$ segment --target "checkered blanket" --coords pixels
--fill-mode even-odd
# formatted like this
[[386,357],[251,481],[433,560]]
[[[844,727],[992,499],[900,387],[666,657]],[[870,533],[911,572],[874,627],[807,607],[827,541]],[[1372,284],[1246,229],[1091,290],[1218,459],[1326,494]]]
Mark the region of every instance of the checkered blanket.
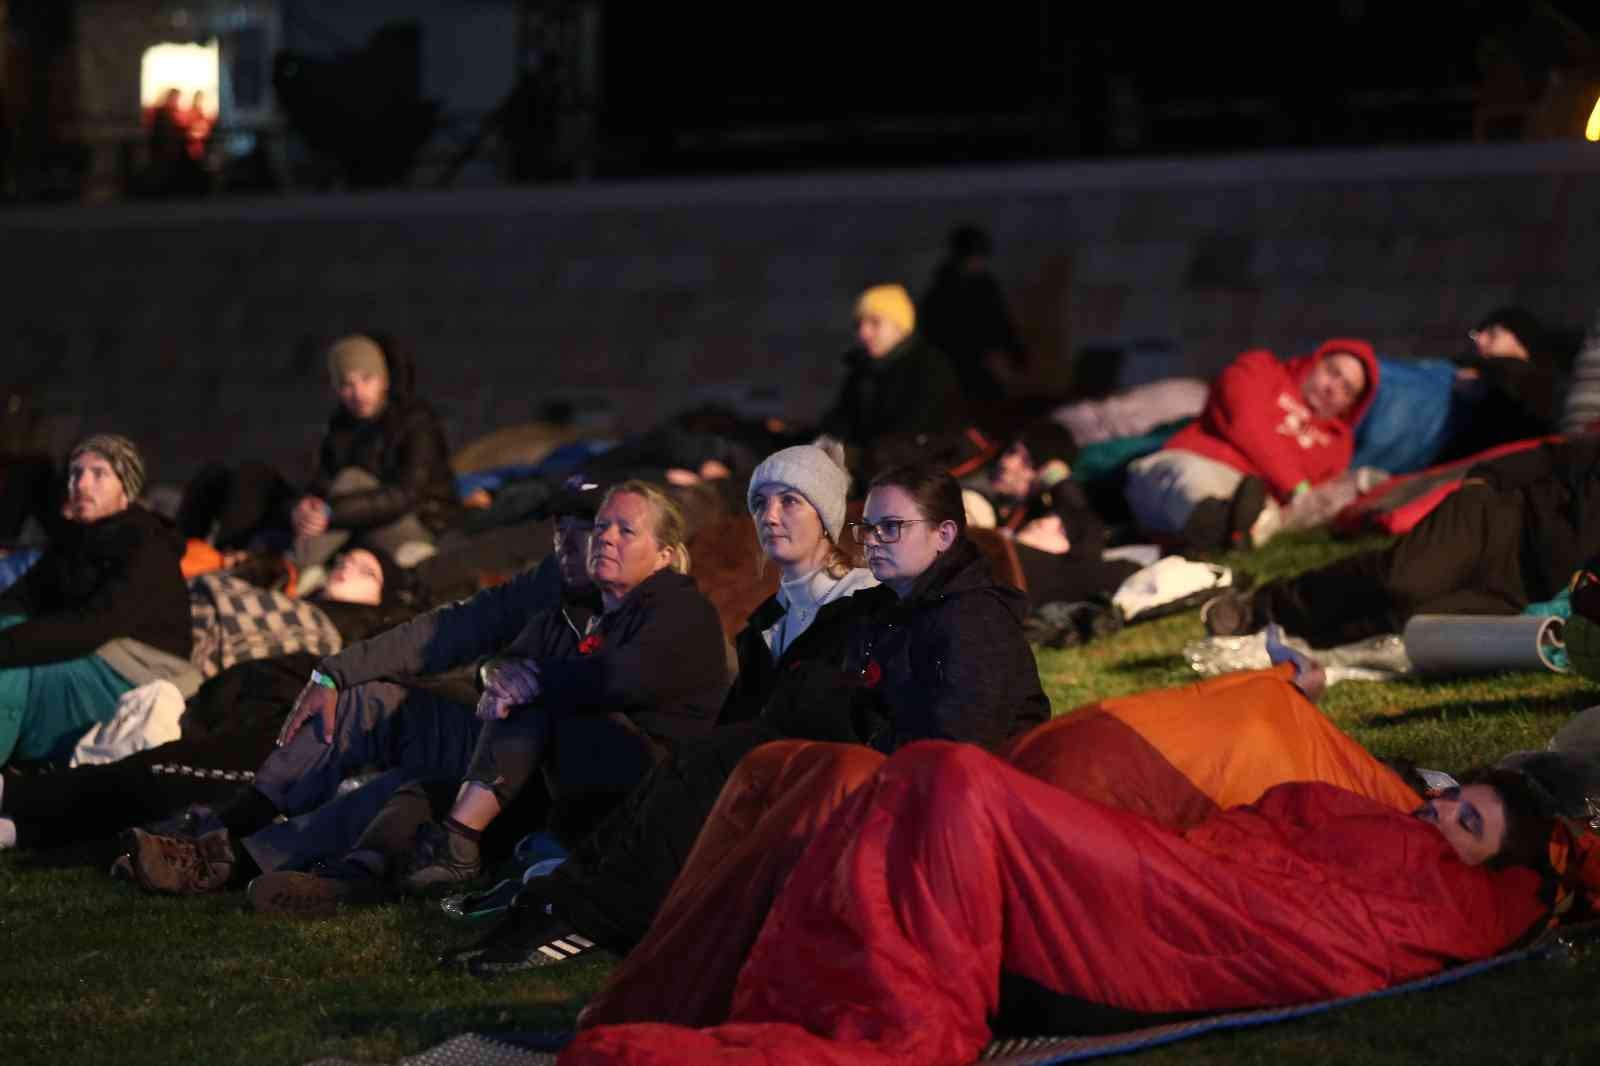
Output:
[[239,662],[301,652],[324,656],[341,650],[342,637],[326,614],[311,602],[293,599],[275,590],[264,589],[223,573],[209,573],[189,581],[193,643],[191,659],[208,679]]

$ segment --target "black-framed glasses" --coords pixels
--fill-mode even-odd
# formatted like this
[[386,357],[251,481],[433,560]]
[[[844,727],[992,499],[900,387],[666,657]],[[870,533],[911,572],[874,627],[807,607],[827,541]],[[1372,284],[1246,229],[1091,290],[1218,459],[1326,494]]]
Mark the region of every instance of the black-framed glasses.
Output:
[[848,523],[847,529],[855,543],[866,544],[868,535],[875,535],[881,544],[892,544],[899,540],[904,526],[919,522],[932,522],[926,519],[914,519],[908,520],[890,518],[877,523],[859,522]]

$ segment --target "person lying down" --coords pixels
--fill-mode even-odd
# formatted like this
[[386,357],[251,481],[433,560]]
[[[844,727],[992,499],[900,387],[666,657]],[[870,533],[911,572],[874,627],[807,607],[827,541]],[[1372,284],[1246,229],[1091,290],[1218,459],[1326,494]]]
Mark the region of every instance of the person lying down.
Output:
[[[1327,722],[1289,687],[1287,668],[1096,705],[1033,731],[1004,761],[970,747],[937,742],[914,744],[873,768],[800,848],[761,824],[722,852],[705,835],[646,938],[586,1010],[579,1035],[560,1058],[561,1064],[701,1062],[966,1063],[995,1033],[1082,1033],[1155,1024],[1192,1014],[1316,1001],[1382,988],[1499,952],[1544,928],[1550,920],[1552,822],[1522,774],[1497,770],[1427,800],[1347,738],[1305,744],[1247,712],[1245,743],[1232,743],[1229,708],[1276,705],[1276,712]],[[695,901],[736,911],[746,886],[765,877],[780,888],[749,949],[731,918],[694,921]],[[1244,807],[1216,802],[1264,783],[1277,733],[1285,766],[1306,779],[1274,782]],[[1129,783],[1168,798],[1129,811],[1112,805]],[[1183,724],[1173,709],[1209,710],[1210,723]],[[711,958],[676,951],[695,931]],[[699,864],[704,857],[724,864],[721,883]],[[718,965],[718,950],[739,955],[733,968]],[[762,869],[763,858],[776,855],[787,870]],[[726,980],[724,999],[699,987]]]

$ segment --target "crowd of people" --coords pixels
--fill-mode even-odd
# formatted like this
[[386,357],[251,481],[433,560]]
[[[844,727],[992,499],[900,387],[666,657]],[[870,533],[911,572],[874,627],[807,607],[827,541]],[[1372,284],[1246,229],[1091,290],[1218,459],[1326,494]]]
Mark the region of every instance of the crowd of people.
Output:
[[[1005,396],[1028,354],[988,266],[988,235],[963,226],[922,301],[892,282],[862,291],[838,398],[811,428],[700,409],[616,445],[580,441],[469,484],[456,476],[438,415],[421,396],[416,363],[390,336],[352,333],[326,350],[334,412],[304,480],[252,461],[206,466],[168,518],[140,502],[149,475],[139,447],[113,432],[82,439],[57,477],[48,456],[12,456],[0,466],[0,537],[43,531],[0,598],[0,846],[41,849],[114,840],[112,874],[153,893],[243,892],[252,911],[308,917],[418,895],[501,913],[499,921],[437,961],[484,978],[608,951],[622,960],[587,1009],[563,1063],[757,1060],[778,1044],[815,1062],[968,1062],[992,1033],[1094,1032],[1212,1011],[1312,1001],[1375,989],[1500,951],[1588,908],[1600,869],[1582,826],[1600,795],[1600,765],[1580,751],[1513,760],[1454,778],[1375,760],[1314,710],[1322,672],[1297,652],[1275,668],[1053,714],[1029,642],[1048,606],[1106,605],[1141,565],[1124,545],[1152,541],[1151,553],[1260,548],[1379,444],[1367,427],[1410,379],[1360,338],[1332,338],[1289,360],[1261,348],[1240,354],[1210,384],[1080,399],[1045,416],[1006,420]],[[1580,349],[1563,422],[1563,363],[1534,317],[1513,307],[1486,316],[1426,389],[1446,410],[1430,461],[1462,460],[1460,487],[1390,547],[1206,601],[1200,617],[1218,635],[1279,626],[1321,648],[1395,630],[1416,613],[1510,614],[1557,596],[1600,550],[1600,450],[1585,414],[1600,335]],[[530,567],[461,595],[442,575],[493,529],[517,535]],[[562,858],[484,890],[529,836],[557,843]],[[729,626],[725,603],[758,604]]]

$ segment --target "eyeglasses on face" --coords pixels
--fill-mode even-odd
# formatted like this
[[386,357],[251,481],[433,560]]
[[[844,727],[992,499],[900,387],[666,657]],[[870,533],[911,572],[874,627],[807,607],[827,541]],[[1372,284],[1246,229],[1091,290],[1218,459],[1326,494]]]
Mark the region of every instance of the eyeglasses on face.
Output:
[[877,523],[859,522],[848,523],[847,529],[855,543],[866,544],[868,535],[875,535],[880,544],[892,544],[900,539],[903,527],[918,522],[932,522],[926,519],[896,519],[890,518]]

